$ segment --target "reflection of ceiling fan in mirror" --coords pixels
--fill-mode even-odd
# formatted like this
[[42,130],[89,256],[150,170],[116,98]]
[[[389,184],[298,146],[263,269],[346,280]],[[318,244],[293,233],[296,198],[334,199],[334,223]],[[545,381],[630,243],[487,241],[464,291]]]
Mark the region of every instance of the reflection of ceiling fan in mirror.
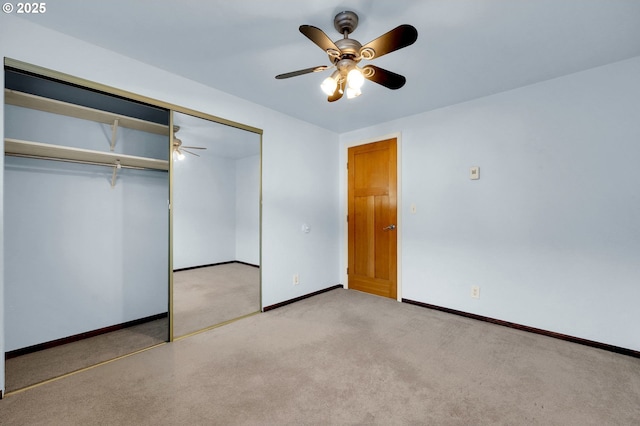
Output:
[[174,126],[173,151],[174,159],[183,160],[185,157],[184,152],[188,153],[192,155],[200,157],[201,156],[189,150],[196,149],[205,150],[205,147],[187,146],[183,146],[181,139],[177,138],[176,133],[180,130],[180,126]]

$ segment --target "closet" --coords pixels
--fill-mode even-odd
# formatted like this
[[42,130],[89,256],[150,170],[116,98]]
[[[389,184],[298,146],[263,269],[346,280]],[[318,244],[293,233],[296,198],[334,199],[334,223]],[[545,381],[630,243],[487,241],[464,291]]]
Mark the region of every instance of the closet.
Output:
[[[73,363],[82,359],[96,363],[169,341],[169,226],[170,110],[16,69],[5,67],[5,174],[4,181],[5,307],[6,387],[10,391],[89,366]],[[83,340],[92,354],[75,354],[72,361],[53,357],[50,366],[36,374],[27,361],[31,357],[64,347]],[[86,344],[87,338],[112,336],[95,344]]]

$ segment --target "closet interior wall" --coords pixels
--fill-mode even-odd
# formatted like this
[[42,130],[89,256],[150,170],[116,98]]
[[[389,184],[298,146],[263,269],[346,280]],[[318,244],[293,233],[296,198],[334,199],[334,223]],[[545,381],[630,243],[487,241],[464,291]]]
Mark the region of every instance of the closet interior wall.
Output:
[[169,189],[168,162],[170,142],[167,111],[167,133],[163,135],[124,127],[117,127],[90,120],[8,104],[5,108],[5,146],[10,151],[14,139],[18,150],[28,141],[47,145],[89,150],[89,157],[118,157],[138,157],[160,165],[149,168],[118,168],[115,160],[111,166],[9,155],[5,155],[5,237],[5,351],[11,351],[144,318],[167,313],[169,288]]

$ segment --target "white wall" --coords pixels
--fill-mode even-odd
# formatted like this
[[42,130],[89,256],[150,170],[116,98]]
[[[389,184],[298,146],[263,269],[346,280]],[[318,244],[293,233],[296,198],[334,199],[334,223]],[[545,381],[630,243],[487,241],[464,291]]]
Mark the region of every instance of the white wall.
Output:
[[[267,306],[337,284],[341,280],[337,268],[340,237],[335,224],[340,218],[335,189],[338,185],[338,165],[335,153],[338,145],[338,135],[334,133],[295,119],[216,90],[78,40],[21,20],[13,16],[3,15],[0,27],[0,56],[16,59],[193,109],[263,129],[262,186],[263,204],[262,227],[262,304]],[[306,221],[313,228],[310,234],[301,234],[300,227]],[[300,285],[293,287],[291,280],[292,273],[300,273]],[[4,337],[0,332],[0,349],[4,347]],[[0,367],[0,389],[4,375]],[[2,283],[0,294],[5,291]]]
[[110,187],[111,171],[106,168],[60,163],[40,164],[44,161],[9,157],[5,161],[5,236],[5,350],[9,351],[165,312],[168,307],[168,253],[166,249],[168,238],[168,217],[166,207],[168,188],[167,173],[123,170],[114,189]]
[[236,169],[235,160],[212,155],[207,151],[198,158],[188,155],[183,161],[174,161],[173,194],[174,247],[173,254],[173,268],[178,269],[227,262],[236,260]]
[[240,261],[256,265],[260,264],[260,207],[259,203],[260,189],[260,155],[237,159],[221,157],[216,155],[214,150],[200,152],[201,158],[195,158],[188,155],[184,160],[174,162],[174,248],[173,257],[174,269],[178,269],[234,261]]
[[[402,224],[400,231],[402,257],[402,297],[627,348],[639,351],[640,297],[640,201],[637,182],[637,162],[640,157],[640,83],[640,57],[342,135],[341,164],[345,162],[347,144],[402,131]],[[480,181],[469,180],[469,167],[480,166]],[[469,297],[472,284],[482,287],[479,300]],[[342,201],[344,200],[345,174],[341,172]],[[410,205],[416,204],[417,214],[410,214]],[[343,246],[341,270],[347,257]]]
[[235,232],[236,240],[236,253],[235,260],[255,265],[260,265],[260,156],[257,155],[248,157],[237,159],[235,163],[236,169],[236,228]]

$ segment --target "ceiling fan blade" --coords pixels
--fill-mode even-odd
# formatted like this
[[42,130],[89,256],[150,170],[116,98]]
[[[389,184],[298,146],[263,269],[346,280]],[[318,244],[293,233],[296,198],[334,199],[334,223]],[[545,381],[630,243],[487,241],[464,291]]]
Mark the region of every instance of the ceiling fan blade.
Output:
[[299,28],[300,32],[326,52],[334,51],[335,53],[339,54],[340,50],[334,43],[323,31],[316,27],[309,25],[301,25]]
[[410,25],[404,24],[406,25],[401,25],[368,43],[361,48],[361,53],[371,49],[374,51],[373,56],[369,55],[362,55],[369,59],[377,58],[384,55],[408,46],[412,44],[416,41],[418,36],[417,29]]
[[328,101],[330,102],[334,102],[338,100],[343,96],[344,92],[341,88],[341,84],[339,84],[336,88],[333,94],[328,97]]
[[363,68],[363,75],[369,80],[379,84],[393,90],[403,87],[406,82],[406,78],[403,76],[381,68],[377,67],[373,65],[368,65]]
[[204,147],[188,146],[183,146],[180,148],[185,149],[183,148],[194,149],[198,149],[205,150],[208,148]]
[[185,147],[181,148],[181,151],[188,153],[195,156],[199,157],[201,156],[193,152],[191,152],[188,150],[187,150],[183,148]]
[[317,67],[313,67],[296,71],[291,72],[277,75],[275,78],[278,79],[284,79],[293,77],[310,73],[323,71],[327,69],[329,67],[327,66],[315,66]]

